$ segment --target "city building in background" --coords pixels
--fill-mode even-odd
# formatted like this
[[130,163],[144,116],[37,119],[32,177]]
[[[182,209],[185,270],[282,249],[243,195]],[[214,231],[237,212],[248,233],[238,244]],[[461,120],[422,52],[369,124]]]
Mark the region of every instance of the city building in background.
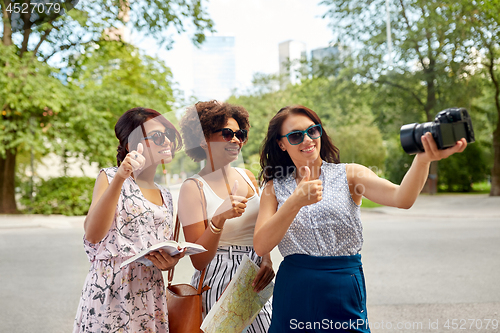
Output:
[[312,71],[318,75],[325,75],[324,70],[325,68],[323,64],[326,64],[328,71],[331,71],[332,65],[336,70],[332,73],[328,73],[330,74],[337,75],[337,67],[335,64],[339,64],[341,60],[342,56],[342,50],[339,49],[339,47],[333,45],[328,47],[318,48],[311,51],[311,59]]
[[327,59],[334,59],[339,57],[339,50],[337,46],[327,46],[329,47],[319,48],[315,49],[311,51],[311,60],[316,61],[320,62]]
[[289,84],[295,84],[300,83],[300,72],[302,65],[301,60],[307,60],[306,49],[306,45],[305,43],[293,40],[289,40],[279,44],[279,74],[282,79],[281,82],[281,89],[285,88]]
[[193,94],[198,100],[203,101],[216,99],[217,100],[226,100],[232,93],[236,86],[235,46],[235,38],[228,36],[207,36],[204,42],[199,48],[195,47],[193,54],[193,76],[194,80],[193,87]]

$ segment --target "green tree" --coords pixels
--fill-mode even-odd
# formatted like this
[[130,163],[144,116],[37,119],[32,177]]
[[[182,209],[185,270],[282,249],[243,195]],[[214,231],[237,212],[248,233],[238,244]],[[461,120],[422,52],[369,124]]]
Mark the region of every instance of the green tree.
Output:
[[[161,60],[145,55],[137,48],[132,45],[118,41],[102,41],[85,44],[85,52],[73,55],[68,60],[71,71],[68,75],[68,85],[74,94],[74,112],[68,114],[73,120],[68,119],[74,126],[67,128],[63,136],[70,136],[72,132],[86,134],[62,143],[59,152],[64,149],[83,156],[90,162],[96,162],[102,166],[116,163],[116,153],[117,141],[114,134],[114,125],[119,117],[127,110],[134,107],[141,106],[152,108],[168,117],[174,102],[174,96],[171,86],[171,71]],[[95,122],[91,117],[97,117],[101,124]],[[86,135],[98,131],[95,135]]]
[[[270,119],[283,107],[288,105],[301,104],[315,111],[322,120],[325,127],[335,144],[339,147],[341,160],[347,162],[356,162],[382,169],[385,153],[380,132],[374,123],[374,118],[369,107],[372,97],[367,85],[354,82],[350,74],[350,70],[346,67],[338,76],[303,78],[302,84],[290,85],[282,90],[272,89],[278,87],[279,78],[259,76],[254,82],[255,89],[246,95],[232,96],[227,102],[243,105],[249,112],[251,127],[249,134],[249,141],[242,151],[245,161],[253,163],[257,162],[260,148],[265,137]],[[252,172],[258,172],[257,168],[253,168]],[[370,147],[366,148],[369,141]]]
[[[474,69],[470,66],[475,60],[470,30],[462,19],[464,3],[468,1],[406,0],[392,1],[390,6],[393,47],[392,65],[388,65],[388,50],[385,0],[364,0],[355,2],[342,0],[323,0],[329,9],[325,15],[330,21],[342,44],[349,45],[357,56],[358,73],[363,77],[378,85],[384,85],[395,90],[399,97],[411,105],[411,109],[418,110],[412,122],[432,121],[437,112],[452,106],[468,106],[473,98],[481,93],[470,79]],[[437,163],[431,163],[430,179],[437,179]],[[431,181],[432,192],[437,191],[437,182]]]
[[[0,138],[0,213],[17,213],[14,192],[14,184],[17,154],[30,147],[44,152],[55,151],[61,147],[86,153],[90,151],[99,152],[108,146],[107,135],[94,128],[107,128],[108,120],[113,114],[110,110],[89,105],[95,96],[84,89],[71,91],[74,86],[63,84],[59,78],[65,74],[46,64],[50,62],[66,67],[65,60],[75,53],[81,53],[93,42],[98,43],[104,39],[117,39],[116,29],[126,25],[139,32],[155,38],[167,47],[171,46],[171,31],[184,32],[186,24],[193,24],[196,30],[192,40],[196,43],[201,43],[207,30],[211,31],[213,23],[207,16],[203,8],[202,0],[183,1],[179,0],[162,1],[156,0],[147,0],[129,3],[125,0],[101,0],[81,1],[77,7],[69,11],[63,16],[53,17],[43,24],[35,25],[30,20],[32,13],[24,14],[13,21],[12,11],[9,11],[10,0],[0,0],[2,30],[0,32],[0,103],[2,107],[0,125],[2,131]],[[87,129],[86,121],[96,127]],[[20,23],[24,26],[22,30],[16,30]],[[121,92],[115,90],[114,98]],[[79,146],[78,142],[85,144],[85,147]],[[104,154],[104,158],[110,158]]]
[[465,2],[462,16],[470,28],[478,51],[482,53],[480,64],[484,67],[484,71],[485,75],[489,80],[493,93],[488,104],[494,105],[492,109],[496,111],[490,119],[492,124],[496,124],[493,133],[493,165],[491,173],[491,196],[500,196],[500,72],[498,59],[500,58],[500,1],[495,0],[491,1],[475,1],[471,3]]
[[[487,174],[485,159],[485,153],[482,145],[471,145],[461,154],[454,155],[444,160],[439,164],[440,174],[439,184],[444,185],[449,192],[470,192],[472,188],[471,184],[485,180],[483,175]],[[476,161],[473,163],[470,161]]]

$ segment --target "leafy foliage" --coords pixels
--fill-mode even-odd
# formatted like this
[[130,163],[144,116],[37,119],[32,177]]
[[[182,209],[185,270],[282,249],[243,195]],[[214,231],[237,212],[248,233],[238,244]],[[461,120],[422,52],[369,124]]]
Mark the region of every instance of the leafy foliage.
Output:
[[[365,85],[355,83],[349,75],[349,70],[345,69],[343,76],[332,77],[328,78],[320,77],[304,78],[301,84],[289,85],[285,90],[259,89],[248,95],[232,96],[227,102],[243,105],[250,112],[251,128],[248,142],[242,151],[246,162],[253,166],[258,160],[259,149],[265,137],[270,119],[284,106],[296,104],[301,104],[315,111],[321,119],[327,132],[340,150],[341,161],[360,163],[382,169],[385,155],[381,133],[374,123],[374,118],[368,106],[372,97],[370,91]],[[273,86],[271,78],[266,78],[260,74],[259,79],[268,86]],[[252,172],[256,173],[255,167]]]
[[29,197],[29,190],[27,187],[23,188],[24,192],[21,200],[21,204],[28,208],[24,211],[34,214],[59,214],[71,216],[72,215],[86,215],[90,206],[95,179],[88,177],[59,177],[46,180],[42,180],[37,186],[36,193],[32,203]]
[[116,117],[131,107],[140,105],[155,108],[162,112],[170,111],[173,98],[169,69],[157,59],[145,56],[132,46],[123,44],[121,31],[126,26],[157,39],[168,48],[171,44],[172,34],[183,32],[187,24],[195,27],[194,44],[203,42],[205,31],[212,31],[213,22],[209,19],[204,9],[202,0],[173,0],[167,1],[149,0],[134,2],[123,0],[93,0],[81,2],[66,14],[36,26],[30,20],[30,14],[23,15],[25,31],[12,30],[11,13],[6,10],[7,1],[0,1],[0,8],[4,14],[0,18],[3,28],[0,32],[0,129],[0,212],[15,212],[14,185],[16,156],[34,150],[34,156],[42,156],[52,151],[67,156],[77,156],[103,165],[112,162],[116,143],[113,139],[112,130]]
[[[472,149],[484,152],[484,148],[491,147],[491,141],[500,142],[500,130],[495,130],[485,120],[484,114],[474,101],[483,98],[485,77],[481,72],[495,62],[491,51],[498,47],[500,40],[499,28],[500,6],[489,1],[475,1],[399,0],[389,2],[391,34],[393,53],[389,55],[387,32],[385,0],[363,0],[359,1],[323,0],[329,9],[325,15],[330,21],[338,36],[338,42],[342,45],[349,46],[355,59],[355,70],[362,79],[369,82],[374,94],[372,109],[377,124],[388,143],[389,159],[393,161],[386,164],[388,174],[392,181],[401,179],[407,168],[408,160],[394,144],[393,133],[405,123],[433,121],[436,113],[444,109],[455,106],[467,108],[473,119],[475,129],[491,128],[490,134],[487,138],[479,132],[481,138],[473,145],[480,146]],[[475,170],[486,170],[489,163],[488,153],[484,153],[485,158],[468,161],[475,165]],[[498,146],[498,172],[500,172],[500,143],[494,143],[493,147]],[[495,99],[491,99],[489,103],[498,105],[499,88]],[[443,174],[452,169],[445,166],[439,168]],[[495,83],[495,76],[489,73],[489,80]],[[448,183],[450,176],[445,174],[444,177]],[[496,136],[490,137],[493,130]],[[392,65],[388,60],[392,56]],[[483,105],[482,109],[489,109]],[[498,180],[500,188],[500,175]]]
[[101,167],[116,164],[116,148],[118,143],[114,134],[114,126],[117,120],[125,111],[134,107],[141,106],[154,109],[163,114],[171,112],[174,99],[171,84],[171,70],[159,59],[144,55],[135,47],[129,44],[113,41],[101,41],[86,45],[85,53],[72,56],[69,60],[72,72],[67,75],[68,85],[74,92],[72,105],[75,119],[70,122],[75,125],[63,134],[79,133],[74,140],[65,141],[65,149],[83,156],[90,162],[98,162]]
[[0,122],[0,156],[5,155],[5,150],[20,147],[31,146],[38,152],[46,153],[48,149],[44,143],[51,140],[57,135],[56,127],[61,125],[58,116],[68,105],[68,90],[55,76],[58,72],[44,63],[30,61],[27,57],[18,60],[13,46],[6,47],[0,44],[0,100],[2,104]]
[[452,192],[470,192],[472,189],[472,183],[481,182],[485,180],[489,170],[487,169],[485,161],[485,154],[481,145],[470,145],[463,153],[454,155],[439,162],[440,173],[439,184],[445,186],[447,191]]

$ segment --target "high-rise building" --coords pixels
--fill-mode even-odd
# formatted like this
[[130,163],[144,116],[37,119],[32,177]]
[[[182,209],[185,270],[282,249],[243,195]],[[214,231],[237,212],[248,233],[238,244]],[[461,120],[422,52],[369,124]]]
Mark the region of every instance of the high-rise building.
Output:
[[299,61],[307,59],[306,52],[306,44],[302,42],[291,40],[279,43],[279,64],[280,62],[279,71],[280,77],[282,78],[281,87],[282,89],[290,83],[295,84],[300,82],[300,70],[303,65]]
[[341,50],[336,46],[327,46],[329,47],[318,48],[311,51],[312,69],[315,74],[325,75],[326,73],[324,71],[325,67],[320,64],[327,63],[328,73],[330,75],[338,75],[338,68],[334,64],[339,64],[341,56]]
[[315,49],[311,51],[311,56],[312,60],[321,61],[325,59],[334,59],[338,57],[339,55],[339,50],[337,46],[327,46],[329,47],[319,48]]
[[193,89],[193,94],[198,100],[203,101],[216,99],[217,100],[226,100],[232,93],[236,85],[235,52],[235,38],[227,36],[207,36],[202,45],[194,50],[193,55],[193,74],[194,78]]

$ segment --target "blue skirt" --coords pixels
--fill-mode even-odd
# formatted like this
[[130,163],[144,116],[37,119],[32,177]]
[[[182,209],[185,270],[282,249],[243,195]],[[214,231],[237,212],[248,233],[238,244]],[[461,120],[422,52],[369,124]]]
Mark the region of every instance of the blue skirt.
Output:
[[295,254],[284,257],[277,274],[273,296],[273,311],[271,325],[268,333],[303,332],[370,332],[367,316],[365,283],[360,254],[349,256],[318,257],[300,254]]

